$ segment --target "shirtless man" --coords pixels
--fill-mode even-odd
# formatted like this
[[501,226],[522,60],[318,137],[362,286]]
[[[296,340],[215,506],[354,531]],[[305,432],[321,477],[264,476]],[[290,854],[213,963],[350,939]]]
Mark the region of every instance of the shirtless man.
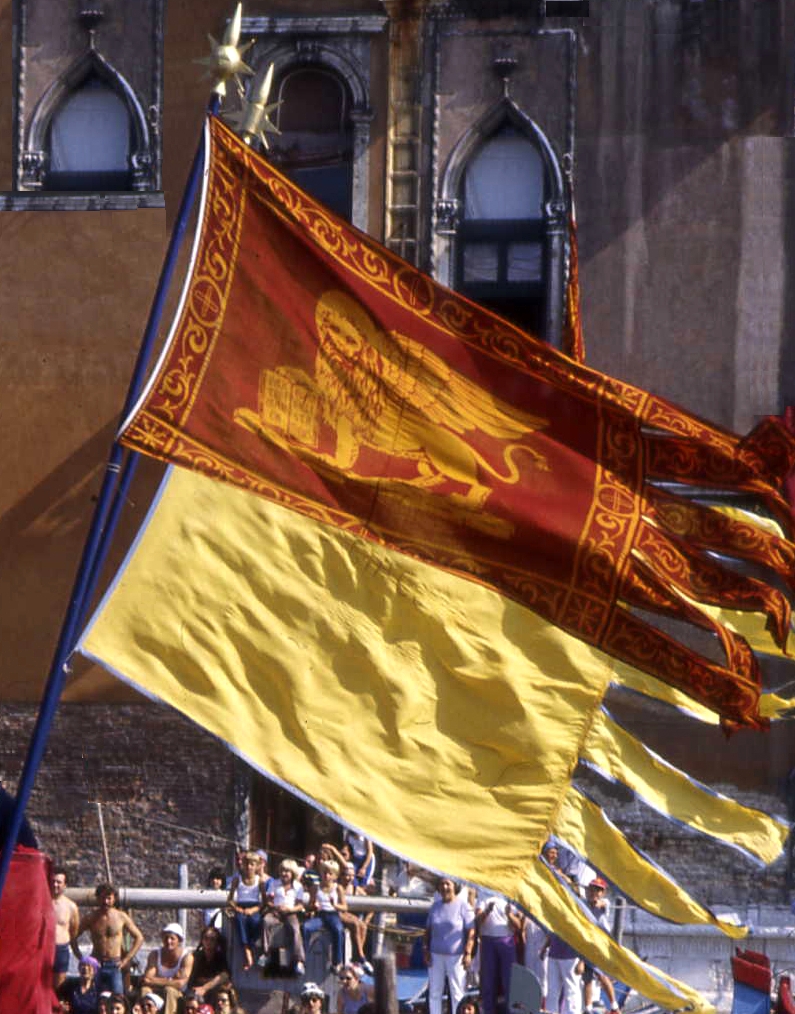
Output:
[[79,913],[77,905],[64,894],[66,883],[66,871],[59,867],[53,871],[51,887],[55,917],[55,955],[53,967],[53,988],[57,989],[66,979],[68,971],[70,949],[77,959],[82,957],[76,942],[79,926]]
[[[97,907],[80,920],[77,936],[88,930],[91,936],[93,956],[101,963],[98,975],[98,992],[107,990],[113,993],[124,993],[123,971],[129,966],[144,940],[143,934],[128,915],[116,908],[116,891],[112,885],[105,883],[96,888]],[[132,936],[132,946],[123,954],[123,936],[125,930]]]
[[193,968],[193,954],[184,949],[184,933],[179,923],[170,923],[164,927],[161,933],[162,947],[151,950],[149,954],[142,984],[145,991],[158,993],[165,1001],[162,1014],[176,1014],[179,1002],[185,990]]

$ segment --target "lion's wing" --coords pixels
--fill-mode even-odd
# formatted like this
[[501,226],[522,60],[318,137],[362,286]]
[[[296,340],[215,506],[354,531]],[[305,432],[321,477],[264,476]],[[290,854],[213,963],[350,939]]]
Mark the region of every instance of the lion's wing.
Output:
[[[547,425],[545,420],[515,408],[495,397],[479,385],[456,371],[437,355],[407,336],[392,333],[391,337],[399,346],[403,354],[402,370],[405,377],[401,382],[407,402],[430,421],[461,434],[473,430],[479,430],[494,438],[516,440]],[[398,365],[392,360],[393,369]]]

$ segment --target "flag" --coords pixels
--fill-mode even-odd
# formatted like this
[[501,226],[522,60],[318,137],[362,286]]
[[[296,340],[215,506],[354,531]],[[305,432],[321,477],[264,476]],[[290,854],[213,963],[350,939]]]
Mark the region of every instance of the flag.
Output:
[[[240,486],[306,515],[452,571],[522,602],[545,619],[623,662],[685,692],[730,722],[761,726],[759,665],[745,640],[708,610],[714,607],[761,613],[778,646],[785,644],[791,611],[781,590],[715,562],[715,551],[763,562],[791,588],[795,566],[792,544],[663,491],[655,482],[700,483],[754,495],[783,518],[787,509],[775,486],[792,465],[795,443],[778,420],[768,419],[743,440],[652,395],[589,369],[441,286],[327,211],[279,174],[218,121],[210,119],[211,151],[201,230],[178,317],[156,374],[120,436],[125,445]],[[654,616],[715,634],[724,657],[716,661],[650,620]]]
[[678,821],[767,863],[781,853],[788,824],[714,794],[656,756],[602,710],[603,696],[616,675],[609,657],[493,589],[248,492],[177,467],[171,471],[137,542],[82,638],[78,650],[147,694],[171,705],[227,742],[253,766],[396,854],[511,897],[593,962],[667,1008],[705,1005],[695,991],[646,965],[595,926],[584,909],[539,857],[550,833],[572,845],[629,897],[650,911],[675,922],[714,926],[733,937],[745,931],[713,915],[635,848],[571,780],[578,763],[587,763]]
[[[706,1008],[699,995],[613,942],[540,856],[550,834],[569,842],[632,900],[666,919],[716,927],[733,938],[745,932],[702,905],[636,849],[573,781],[578,764],[589,765],[667,815],[766,863],[781,853],[788,825],[717,795],[652,753],[603,709],[611,683],[675,703],[699,720],[760,725],[784,707],[761,692],[753,651],[730,617],[752,618],[765,642],[783,647],[790,622],[786,598],[765,582],[722,565],[715,551],[767,568],[791,585],[794,547],[757,520],[699,506],[652,483],[667,479],[752,493],[783,517],[777,479],[791,464],[793,443],[773,420],[742,440],[648,394],[590,370],[443,288],[323,209],[213,120],[200,228],[175,323],[151,382],[122,431],[125,444],[182,467],[171,470],[138,539],[77,647],[80,652],[214,732],[260,770],[399,855],[511,897],[595,964],[667,1008]],[[650,614],[714,635],[725,656],[720,663],[651,622]]]

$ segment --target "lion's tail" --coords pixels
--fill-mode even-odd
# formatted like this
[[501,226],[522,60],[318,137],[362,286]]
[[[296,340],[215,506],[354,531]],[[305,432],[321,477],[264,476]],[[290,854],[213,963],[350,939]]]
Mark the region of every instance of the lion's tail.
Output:
[[510,484],[516,483],[520,476],[519,468],[514,458],[519,451],[530,457],[534,468],[539,471],[549,471],[550,467],[544,454],[523,443],[510,443],[503,453],[503,460],[507,468],[507,473],[500,472],[474,448],[471,448],[482,468],[494,478]]

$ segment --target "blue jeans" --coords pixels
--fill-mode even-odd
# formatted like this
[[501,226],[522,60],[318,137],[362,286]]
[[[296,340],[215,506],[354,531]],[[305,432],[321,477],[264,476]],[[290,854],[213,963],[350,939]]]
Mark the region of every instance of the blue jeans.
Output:
[[260,946],[262,930],[262,912],[258,912],[246,915],[241,913],[236,913],[235,920],[242,946],[251,949],[252,951]]
[[344,959],[344,928],[338,912],[322,911],[304,922],[303,931],[305,950],[308,950],[309,936],[318,930],[325,929],[330,933],[332,940],[332,965],[341,965]]
[[107,959],[100,962],[100,969],[97,975],[97,989],[99,993],[106,991],[122,994],[124,993],[124,986],[122,973],[119,967],[120,962],[119,959]]

